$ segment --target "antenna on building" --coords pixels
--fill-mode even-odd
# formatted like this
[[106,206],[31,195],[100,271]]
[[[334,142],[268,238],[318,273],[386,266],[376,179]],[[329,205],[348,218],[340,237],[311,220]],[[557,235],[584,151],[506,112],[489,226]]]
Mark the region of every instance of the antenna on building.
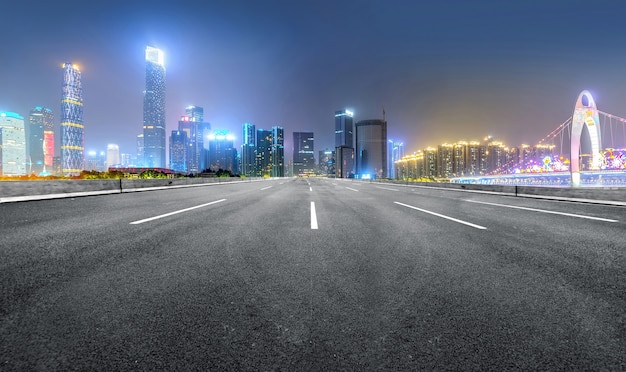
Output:
[[383,118],[382,116],[383,121],[386,121],[385,116],[385,112],[384,105],[382,105],[382,112]]

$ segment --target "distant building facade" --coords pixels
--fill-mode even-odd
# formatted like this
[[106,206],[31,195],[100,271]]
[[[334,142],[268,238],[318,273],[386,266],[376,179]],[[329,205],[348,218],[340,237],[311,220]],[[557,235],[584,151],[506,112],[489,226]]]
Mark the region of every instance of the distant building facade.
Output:
[[26,159],[27,155],[26,148],[26,139],[24,118],[18,114],[13,112],[0,112],[0,175],[17,176],[26,174]]
[[339,178],[347,178],[353,176],[355,163],[354,158],[354,142],[353,138],[354,128],[353,118],[354,114],[351,110],[343,109],[335,112],[335,176]]

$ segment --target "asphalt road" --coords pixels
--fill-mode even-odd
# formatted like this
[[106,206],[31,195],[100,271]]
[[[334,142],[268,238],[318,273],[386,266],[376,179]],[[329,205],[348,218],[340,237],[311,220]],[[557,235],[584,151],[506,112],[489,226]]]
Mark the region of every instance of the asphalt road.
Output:
[[340,180],[302,178],[122,194],[0,204],[0,370],[443,370],[626,370],[626,207],[526,199],[451,190],[406,187]]

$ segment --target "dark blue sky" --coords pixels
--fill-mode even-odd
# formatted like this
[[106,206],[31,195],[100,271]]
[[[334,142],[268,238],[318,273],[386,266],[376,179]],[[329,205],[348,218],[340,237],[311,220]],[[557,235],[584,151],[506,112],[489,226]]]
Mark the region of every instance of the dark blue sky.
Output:
[[31,107],[42,105],[54,109],[58,125],[63,61],[72,61],[82,66],[86,150],[104,150],[109,142],[119,144],[123,153],[135,153],[135,136],[142,131],[142,93],[145,82],[144,47],[149,44],[165,50],[167,77],[167,123],[169,135],[188,104],[204,106],[206,119],[216,129],[231,129],[240,141],[242,124],[248,121],[265,130],[276,124],[285,127],[287,157],[291,154],[292,131],[315,131],[316,150],[334,146],[334,110],[351,108],[357,120],[379,118],[384,104],[390,138],[404,141],[407,153],[444,142],[478,139],[490,134],[511,146],[537,142],[571,115],[579,91],[590,89],[600,110],[626,117],[626,34],[624,30],[624,5],[619,1],[515,1],[325,0],[303,1],[294,0],[160,1],[23,1],[2,4],[0,76],[0,111],[15,111],[26,117]]

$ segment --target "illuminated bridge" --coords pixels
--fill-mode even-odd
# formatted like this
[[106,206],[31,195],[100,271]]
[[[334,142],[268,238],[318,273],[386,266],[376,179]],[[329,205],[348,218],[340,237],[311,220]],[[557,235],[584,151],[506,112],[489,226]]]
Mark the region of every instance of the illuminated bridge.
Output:
[[591,94],[587,91],[582,91],[578,97],[573,114],[549,133],[534,146],[522,146],[518,156],[487,175],[481,176],[452,178],[453,183],[470,183],[516,185],[581,186],[589,187],[598,186],[626,186],[626,119],[598,110]]

